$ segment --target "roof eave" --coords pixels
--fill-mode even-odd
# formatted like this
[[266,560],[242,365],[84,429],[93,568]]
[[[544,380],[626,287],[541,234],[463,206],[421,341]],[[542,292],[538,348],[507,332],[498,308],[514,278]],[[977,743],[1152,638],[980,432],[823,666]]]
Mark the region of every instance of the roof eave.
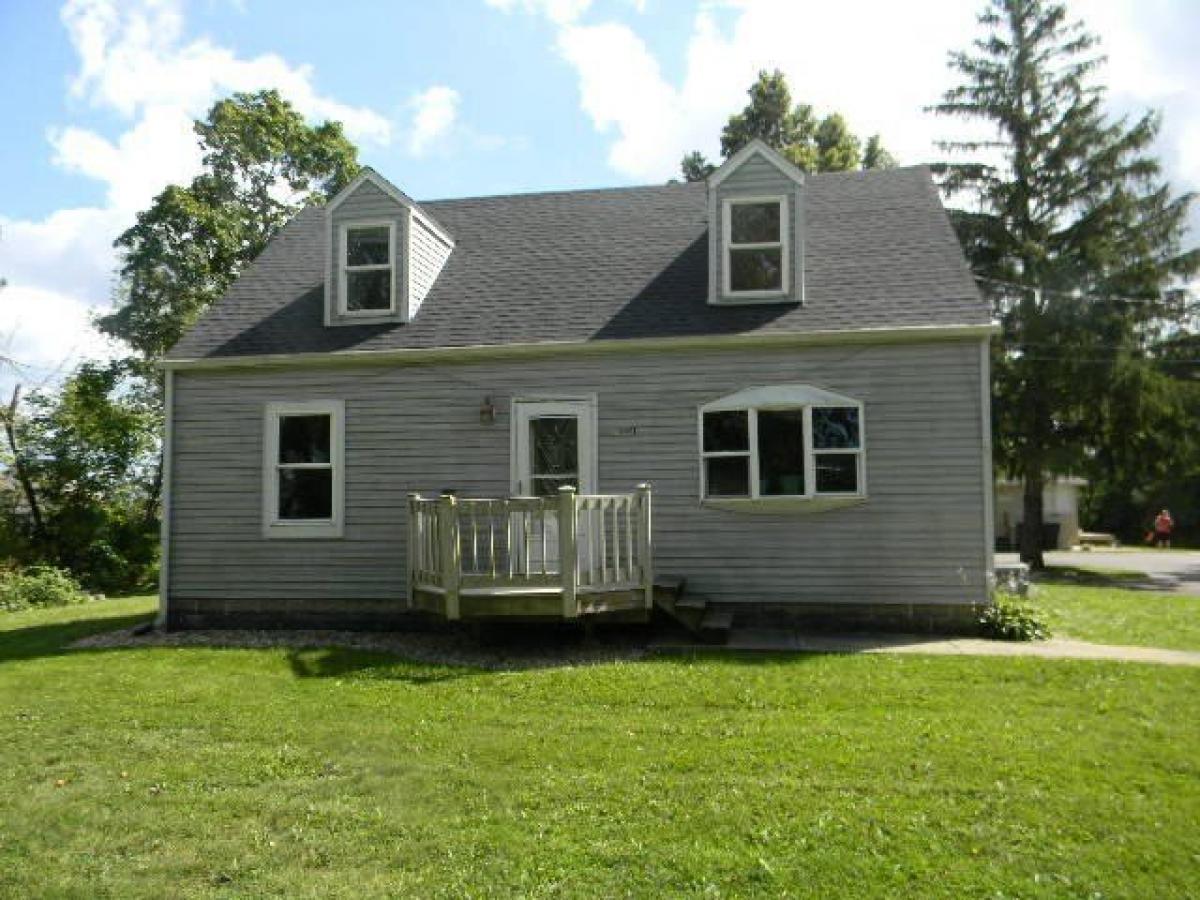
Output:
[[991,338],[1001,328],[996,322],[983,324],[890,327],[802,332],[783,332],[655,338],[640,338],[445,347],[362,350],[163,359],[158,365],[165,370],[206,370],[244,368],[276,368],[306,365],[317,366],[362,365],[385,363],[401,365],[490,358],[521,358],[550,355],[596,355],[641,351],[794,347],[846,344],[890,344]]

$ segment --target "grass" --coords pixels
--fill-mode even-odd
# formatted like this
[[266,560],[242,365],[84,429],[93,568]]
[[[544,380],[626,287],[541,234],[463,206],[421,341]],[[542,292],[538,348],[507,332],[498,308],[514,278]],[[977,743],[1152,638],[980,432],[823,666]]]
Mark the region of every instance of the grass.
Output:
[[1093,577],[1075,583],[1044,583],[1037,586],[1033,602],[1049,614],[1050,625],[1054,635],[1102,643],[1200,651],[1200,597],[1111,587],[1112,582],[1093,573]]
[[1200,670],[1072,661],[869,655],[746,659],[701,657],[507,673],[425,665],[344,650],[148,649],[68,652],[72,638],[148,616],[148,597],[0,618],[0,895],[81,897],[660,896],[1184,897],[1192,893],[1200,852]]

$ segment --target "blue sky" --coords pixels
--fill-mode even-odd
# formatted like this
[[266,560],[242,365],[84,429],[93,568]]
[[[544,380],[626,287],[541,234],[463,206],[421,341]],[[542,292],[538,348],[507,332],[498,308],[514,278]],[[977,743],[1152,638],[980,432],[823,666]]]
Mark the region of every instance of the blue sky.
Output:
[[[351,0],[337,4],[286,0],[3,0],[0,4],[0,122],[0,273],[10,284],[0,295],[0,349],[28,365],[22,377],[35,382],[87,355],[109,352],[87,323],[111,301],[112,240],[166,183],[188,181],[199,162],[189,124],[217,98],[237,90],[276,86],[309,117],[341,119],[367,162],[417,198],[659,182],[673,176],[682,152],[697,147],[715,156],[721,122],[744,103],[744,90],[760,67],[783,67],[798,99],[843,112],[861,135],[878,132],[903,163],[934,159],[933,141],[952,127],[921,112],[950,82],[944,53],[970,42],[977,4],[971,0],[926,0],[918,5],[872,0],[841,4],[803,0],[450,0],[440,3]],[[1113,110],[1163,109],[1167,120],[1159,151],[1177,188],[1200,189],[1200,13],[1192,0],[1077,0],[1072,6],[1104,40]]]

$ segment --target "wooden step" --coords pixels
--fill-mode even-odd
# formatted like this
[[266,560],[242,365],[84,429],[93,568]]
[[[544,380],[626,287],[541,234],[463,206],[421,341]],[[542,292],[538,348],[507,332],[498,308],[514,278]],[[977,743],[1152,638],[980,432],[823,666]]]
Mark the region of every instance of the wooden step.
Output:
[[699,632],[701,637],[707,640],[715,640],[722,641],[726,639],[733,623],[734,617],[734,612],[730,610],[713,608],[706,611],[699,625]]
[[680,576],[662,575],[657,575],[654,579],[654,591],[666,593],[678,598],[683,595],[686,584],[686,578]]

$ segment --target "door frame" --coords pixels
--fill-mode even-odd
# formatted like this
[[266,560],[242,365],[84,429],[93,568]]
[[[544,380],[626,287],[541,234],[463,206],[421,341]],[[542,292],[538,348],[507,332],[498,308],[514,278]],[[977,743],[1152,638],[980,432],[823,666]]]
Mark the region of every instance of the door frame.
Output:
[[521,490],[522,475],[521,468],[524,423],[533,415],[575,415],[579,423],[579,494],[597,493],[598,483],[598,396],[592,393],[563,396],[527,396],[513,397],[511,401],[510,430],[510,494],[516,497],[527,493]]

